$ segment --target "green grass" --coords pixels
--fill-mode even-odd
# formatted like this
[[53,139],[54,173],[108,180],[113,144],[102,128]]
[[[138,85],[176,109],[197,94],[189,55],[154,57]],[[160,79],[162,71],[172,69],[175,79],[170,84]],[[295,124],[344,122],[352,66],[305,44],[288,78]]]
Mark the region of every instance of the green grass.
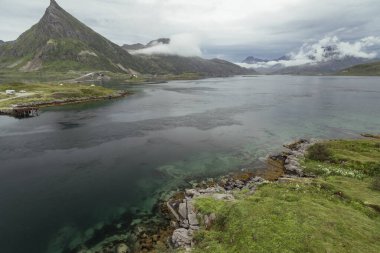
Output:
[[310,185],[294,184],[281,184],[273,183],[262,187],[253,196],[241,196],[234,202],[227,202],[208,199],[198,199],[196,203],[197,208],[203,213],[216,213],[217,221],[211,230],[202,230],[196,235],[197,243],[196,252],[327,252],[380,252],[380,217],[371,209],[358,202],[342,198],[329,189],[325,189],[319,184]]
[[323,145],[331,153],[329,158],[330,159],[324,162],[320,162],[312,159],[306,159],[304,163],[305,171],[314,173],[318,175],[346,175],[356,177],[372,176],[380,173],[380,141],[376,139],[366,139],[364,140],[338,140],[325,142],[318,145]]
[[339,72],[340,75],[357,76],[379,76],[380,74],[380,62],[376,62],[374,63],[370,63],[357,65]]
[[380,150],[377,144],[380,140],[372,139],[363,140],[348,140],[330,141],[322,143],[323,148],[318,147],[310,150],[328,152],[328,159],[319,160],[319,156],[314,160],[309,158],[304,160],[303,165],[308,172],[312,172],[320,176],[312,180],[301,180],[291,183],[272,183],[261,186],[253,195],[243,192],[234,192],[236,200],[232,202],[221,201],[209,198],[200,198],[196,200],[196,208],[203,214],[215,213],[218,219],[209,230],[201,229],[196,235],[196,246],[194,252],[322,252],[380,252],[380,196],[378,166],[380,162]]
[[99,86],[91,87],[90,84],[64,84],[61,86],[58,84],[6,84],[0,85],[0,92],[3,92],[8,89],[12,89],[17,91],[24,90],[28,93],[33,93],[33,95],[27,97],[17,98],[16,97],[12,99],[0,101],[0,108],[7,108],[13,105],[18,104],[22,104],[34,102],[51,102],[56,100],[71,99],[76,99],[93,98],[112,95],[116,93],[114,90],[109,89]]

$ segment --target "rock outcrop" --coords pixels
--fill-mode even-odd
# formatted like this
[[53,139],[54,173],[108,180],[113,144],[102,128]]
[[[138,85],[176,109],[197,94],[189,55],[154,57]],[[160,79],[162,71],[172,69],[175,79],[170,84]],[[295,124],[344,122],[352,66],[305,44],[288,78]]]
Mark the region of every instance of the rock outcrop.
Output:
[[170,240],[174,248],[182,248],[189,249],[193,246],[194,242],[193,240],[195,232],[200,229],[200,226],[203,225],[209,229],[217,218],[215,214],[203,215],[197,212],[196,208],[194,206],[194,202],[197,198],[210,197],[219,200],[230,201],[234,201],[234,197],[231,191],[246,189],[252,194],[256,190],[256,186],[266,182],[263,178],[251,176],[247,178],[236,178],[230,175],[231,176],[225,176],[214,182],[213,186],[204,188],[201,187],[184,190],[184,198],[182,199],[172,198],[166,203],[171,213],[172,217],[171,225],[175,228]]

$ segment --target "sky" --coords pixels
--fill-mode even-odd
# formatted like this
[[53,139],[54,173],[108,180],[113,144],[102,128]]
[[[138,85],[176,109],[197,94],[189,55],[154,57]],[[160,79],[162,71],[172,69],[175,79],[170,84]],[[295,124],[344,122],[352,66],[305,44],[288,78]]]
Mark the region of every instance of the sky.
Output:
[[[119,45],[141,42],[145,44],[151,40],[162,37],[170,37],[177,42],[176,49],[184,51],[186,46],[190,47],[187,53],[193,52],[207,58],[217,57],[233,61],[240,61],[250,55],[262,58],[277,58],[287,53],[297,51],[306,43],[314,43],[327,38],[337,38],[348,43],[355,43],[367,37],[380,36],[380,0],[219,0],[79,0],[56,0],[62,7],[91,28]],[[29,28],[41,18],[50,0],[0,0],[0,39],[5,41],[14,40],[23,32]]]

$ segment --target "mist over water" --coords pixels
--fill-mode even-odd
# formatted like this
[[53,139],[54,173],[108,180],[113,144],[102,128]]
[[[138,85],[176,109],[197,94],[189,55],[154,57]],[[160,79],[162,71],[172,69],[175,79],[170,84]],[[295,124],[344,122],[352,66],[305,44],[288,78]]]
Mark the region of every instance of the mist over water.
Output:
[[380,79],[373,77],[323,77],[260,76],[256,77],[240,77],[194,81],[176,81],[168,83],[135,87],[139,92],[125,99],[48,109],[37,118],[21,120],[0,116],[0,252],[57,252],[58,248],[74,244],[86,238],[86,233],[92,228],[107,223],[127,210],[137,209],[150,211],[158,196],[164,192],[175,188],[196,177],[221,174],[231,170],[250,166],[268,153],[279,150],[283,143],[298,138],[356,138],[360,132],[380,132]]

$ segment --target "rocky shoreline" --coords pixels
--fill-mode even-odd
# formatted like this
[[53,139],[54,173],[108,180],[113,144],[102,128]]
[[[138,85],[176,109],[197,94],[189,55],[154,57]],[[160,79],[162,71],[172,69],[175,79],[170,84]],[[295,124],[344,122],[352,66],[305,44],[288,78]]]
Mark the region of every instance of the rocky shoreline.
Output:
[[[240,171],[216,178],[208,178],[200,182],[192,183],[192,187],[173,192],[170,196],[158,202],[152,214],[143,214],[135,219],[139,222],[127,221],[122,217],[122,227],[128,227],[129,235],[123,239],[111,240],[107,239],[93,247],[89,250],[97,250],[94,252],[108,253],[157,252],[179,249],[190,251],[195,243],[194,236],[198,230],[202,228],[209,229],[218,217],[213,213],[207,215],[203,215],[198,212],[194,205],[196,199],[201,198],[212,198],[225,201],[235,201],[234,192],[239,191],[245,191],[249,194],[255,194],[256,189],[261,185],[272,182],[285,183],[315,176],[306,174],[300,164],[300,160],[304,157],[308,148],[312,145],[318,142],[318,140],[308,140],[302,139],[288,144],[284,145],[284,151],[278,154],[270,155],[266,156],[267,174],[259,174],[247,171]],[[70,252],[80,253],[89,252],[83,249]],[[115,225],[114,231],[117,233],[121,223]],[[112,238],[112,233],[109,233],[107,237]]]
[[[210,188],[196,187],[189,189],[183,190],[184,199],[171,198],[166,204],[171,213],[172,219],[170,223],[175,229],[170,239],[171,246],[174,248],[183,248],[189,251],[194,244],[194,233],[202,227],[209,228],[217,218],[215,214],[203,215],[199,214],[194,207],[194,199],[205,197],[210,197],[219,200],[234,201],[233,191],[249,190],[249,194],[253,194],[259,185],[270,182],[264,178],[256,176],[252,173],[246,172],[233,175],[224,176],[216,180],[209,179]],[[282,167],[283,175],[276,180],[279,182],[287,182],[299,177],[313,177],[313,175],[306,175],[304,172],[299,160],[304,157],[307,150],[310,146],[317,142],[317,140],[307,140],[303,139],[283,146],[287,149],[280,154],[267,156],[267,163],[271,166],[276,163],[278,167]]]

